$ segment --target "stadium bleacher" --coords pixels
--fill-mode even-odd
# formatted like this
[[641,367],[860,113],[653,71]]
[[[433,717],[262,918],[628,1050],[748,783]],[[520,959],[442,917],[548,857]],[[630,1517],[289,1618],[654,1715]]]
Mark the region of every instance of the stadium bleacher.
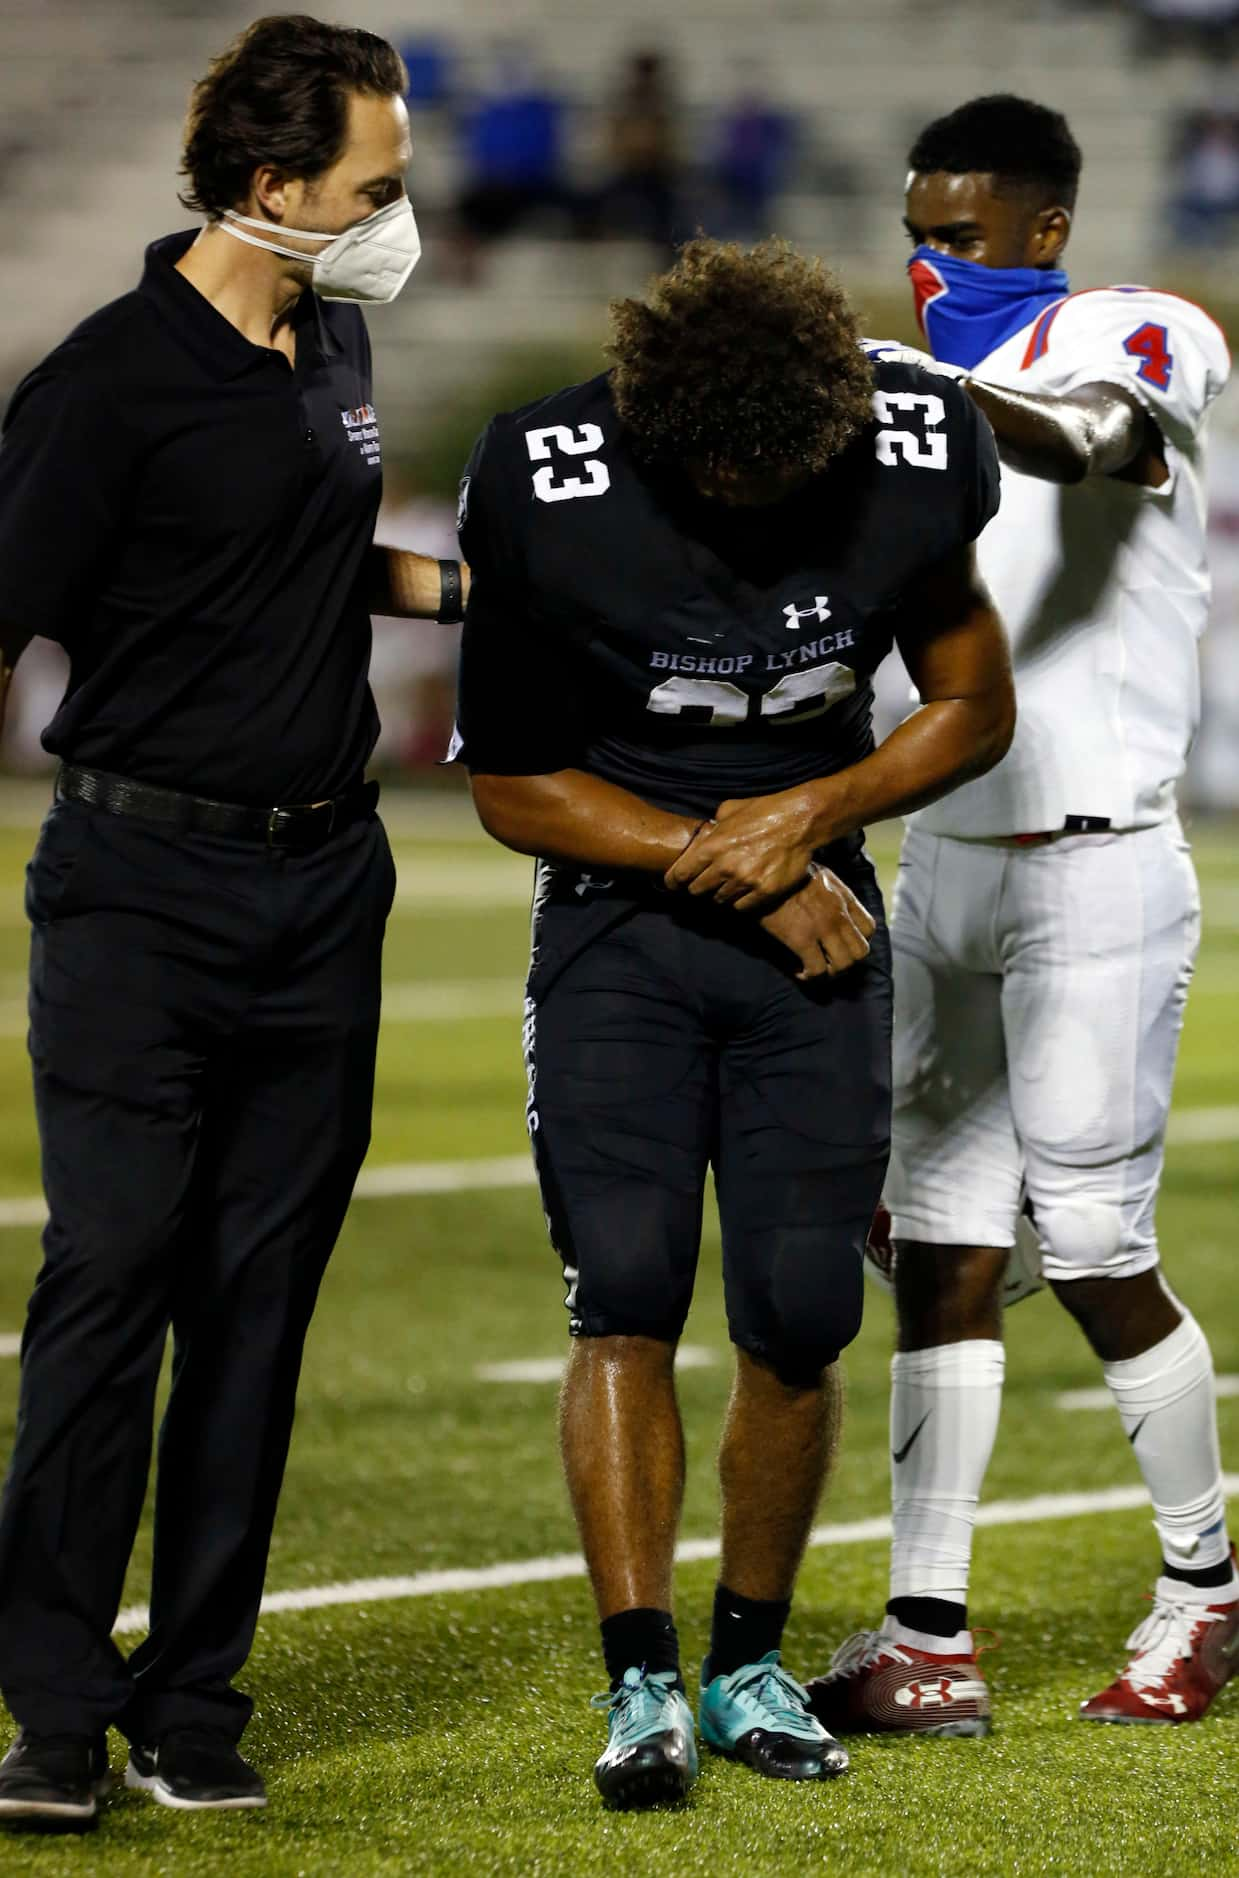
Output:
[[[1074,10],[993,0],[947,6],[928,0],[768,0],[758,25],[750,0],[686,0],[659,15],[606,14],[562,0],[473,0],[467,14],[447,18],[437,0],[352,0],[349,17],[400,42],[434,35],[448,48],[458,89],[466,95],[482,83],[499,44],[527,43],[549,82],[569,100],[569,165],[579,179],[597,167],[601,106],[623,55],[648,42],[671,55],[684,105],[684,144],[690,155],[742,69],[759,64],[764,88],[802,122],[805,154],[777,216],[780,231],[829,254],[862,292],[897,289],[903,250],[898,213],[898,153],[922,121],[968,94],[999,85],[1047,98],[1068,113],[1086,150],[1087,195],[1072,251],[1080,280],[1156,277],[1163,236],[1164,156],[1172,116],[1199,98],[1207,81],[1199,60],[1178,54],[1142,71],[1135,111],[1129,22],[1121,8]],[[0,351],[0,390],[84,311],[132,282],[142,241],[185,217],[174,201],[177,148],[188,85],[224,41],[260,9],[231,0],[2,0],[0,7],[0,227],[6,260],[6,317]],[[436,263],[434,238],[456,189],[455,132],[450,112],[418,113],[412,190],[431,237],[417,292],[374,323],[385,364],[386,422],[399,431],[475,373],[488,350],[527,340],[570,339],[594,330],[607,295],[635,284],[649,268],[649,251],[623,243],[583,249],[544,239],[516,239],[495,252],[480,285],[455,286]],[[857,194],[845,201],[821,188],[813,152],[825,146],[846,158]]]

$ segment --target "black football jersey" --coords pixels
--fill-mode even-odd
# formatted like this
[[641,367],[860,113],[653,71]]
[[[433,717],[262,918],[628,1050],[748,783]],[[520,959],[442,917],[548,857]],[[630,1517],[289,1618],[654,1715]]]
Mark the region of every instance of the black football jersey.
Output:
[[872,673],[891,647],[895,614],[923,572],[978,535],[998,507],[999,469],[991,432],[969,397],[953,382],[910,365],[877,360],[873,424],[823,472],[776,507],[739,509],[704,500],[679,471],[650,467],[632,451],[605,374],[492,421],[474,449],[461,489],[461,545],[474,577],[462,639],[456,755],[478,773],[521,775],[582,768],[677,813],[708,814],[725,798],[776,791],[853,764],[871,750]]

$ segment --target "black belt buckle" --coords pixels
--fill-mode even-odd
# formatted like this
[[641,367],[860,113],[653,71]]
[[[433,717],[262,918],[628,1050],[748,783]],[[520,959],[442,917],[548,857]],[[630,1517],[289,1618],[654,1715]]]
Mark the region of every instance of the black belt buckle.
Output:
[[[309,806],[301,811],[279,807],[271,808],[267,818],[265,839],[267,847],[311,847],[321,845],[331,838],[335,825],[339,798],[334,798],[319,807]],[[289,840],[282,842],[277,839],[281,831],[281,820],[288,817]],[[298,839],[296,833],[299,818],[305,833],[305,839]],[[326,824],[322,825],[323,810],[326,810]]]
[[1062,831],[1067,833],[1094,834],[1110,831],[1112,824],[1110,817],[1094,815],[1065,815]]

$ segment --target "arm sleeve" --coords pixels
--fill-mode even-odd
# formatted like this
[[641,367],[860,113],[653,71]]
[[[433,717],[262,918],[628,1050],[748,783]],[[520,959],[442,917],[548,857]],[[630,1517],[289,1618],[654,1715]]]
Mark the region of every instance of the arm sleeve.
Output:
[[1118,288],[1074,295],[1052,316],[1046,316],[1038,341],[1044,363],[1039,389],[1063,396],[1090,383],[1113,383],[1132,393],[1151,414],[1169,441],[1182,450],[1190,447],[1199,432],[1209,406],[1227,382],[1230,368],[1229,352],[1220,329],[1205,311],[1179,296],[1149,290]]
[[458,678],[457,723],[450,756],[480,774],[537,775],[577,766],[582,753],[579,700],[569,672],[567,653],[539,620],[529,594],[516,539],[517,506],[528,492],[503,471],[502,437],[493,421],[472,453],[462,484],[458,527],[461,550],[471,569],[471,587],[462,634]]
[[960,409],[952,425],[959,437],[956,446],[960,483],[960,543],[974,542],[998,511],[1001,494],[1001,470],[996,442],[989,421],[963,389],[952,385],[950,399],[959,401]]
[[94,591],[106,580],[114,546],[127,523],[136,465],[136,442],[108,389],[68,361],[50,361],[35,370],[18,388],[8,413],[0,446],[0,617],[55,640],[63,640]]

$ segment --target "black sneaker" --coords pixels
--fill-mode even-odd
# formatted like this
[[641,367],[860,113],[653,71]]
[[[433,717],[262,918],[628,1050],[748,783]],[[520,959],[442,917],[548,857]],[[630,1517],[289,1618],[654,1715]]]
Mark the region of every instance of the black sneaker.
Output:
[[0,1825],[17,1828],[79,1830],[91,1826],[97,1818],[98,1799],[108,1791],[110,1782],[105,1738],[73,1735],[39,1735],[22,1730],[0,1764]]
[[215,1730],[187,1728],[169,1732],[153,1746],[132,1745],[125,1775],[125,1787],[146,1792],[162,1805],[182,1810],[263,1808],[268,1800],[262,1777],[241,1756],[233,1739]]

